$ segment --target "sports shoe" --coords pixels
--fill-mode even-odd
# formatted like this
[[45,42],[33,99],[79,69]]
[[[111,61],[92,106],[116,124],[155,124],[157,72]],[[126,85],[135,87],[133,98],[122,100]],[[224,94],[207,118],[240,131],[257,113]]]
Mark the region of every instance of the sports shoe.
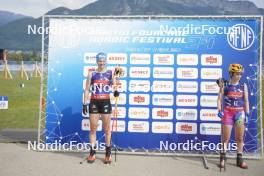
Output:
[[89,155],[87,158],[87,162],[90,163],[94,163],[95,159],[96,161],[95,155]]
[[236,165],[241,168],[244,169],[248,169],[248,166],[244,160],[241,153],[237,154],[237,160]]
[[111,164],[112,159],[111,156],[111,146],[106,146],[106,151],[104,161],[105,164]]

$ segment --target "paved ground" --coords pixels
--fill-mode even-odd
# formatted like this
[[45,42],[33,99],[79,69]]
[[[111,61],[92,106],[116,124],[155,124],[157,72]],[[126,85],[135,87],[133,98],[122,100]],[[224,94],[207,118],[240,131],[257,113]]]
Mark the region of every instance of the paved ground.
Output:
[[[210,168],[207,170],[203,167],[203,163],[200,157],[172,157],[142,156],[118,155],[116,164],[106,165],[102,163],[103,155],[97,155],[97,161],[93,164],[85,163],[81,165],[79,163],[85,155],[84,153],[66,153],[40,152],[32,151],[27,149],[27,144],[15,143],[9,143],[3,142],[3,130],[0,134],[2,139],[2,144],[0,141],[0,176],[40,176],[44,175],[57,176],[83,176],[81,175],[87,176],[91,175],[100,176],[164,176],[176,175],[181,176],[207,176],[215,175],[250,176],[262,176],[264,172],[264,160],[249,160],[247,161],[250,167],[248,170],[243,170],[238,168],[234,165],[235,161],[229,158],[226,172],[219,173],[219,168],[217,167],[218,159],[208,159],[208,164]],[[34,132],[30,132],[27,134],[35,134]],[[8,134],[6,130],[4,134]],[[5,139],[7,142],[7,138],[5,135]]]
[[33,129],[2,129],[0,132],[0,143],[8,143],[17,142],[24,143],[28,141],[37,141],[37,134],[38,134],[37,130]]
[[84,153],[63,153],[41,152],[29,151],[26,144],[0,143],[0,176],[13,176],[17,175],[22,176],[39,176],[43,175],[58,176],[76,175],[81,176],[93,175],[108,176],[166,176],[174,175],[189,176],[223,175],[242,176],[242,175],[249,176],[262,176],[264,171],[264,160],[249,160],[248,163],[250,167],[248,170],[243,170],[238,168],[234,165],[235,161],[230,159],[228,162],[226,173],[219,173],[219,170],[217,166],[218,159],[208,159],[209,170],[204,169],[202,161],[200,158],[180,157],[160,157],[142,156],[118,155],[116,164],[106,165],[102,163],[103,155],[97,155],[98,159],[94,164],[83,163],[82,165],[78,163],[84,158]]

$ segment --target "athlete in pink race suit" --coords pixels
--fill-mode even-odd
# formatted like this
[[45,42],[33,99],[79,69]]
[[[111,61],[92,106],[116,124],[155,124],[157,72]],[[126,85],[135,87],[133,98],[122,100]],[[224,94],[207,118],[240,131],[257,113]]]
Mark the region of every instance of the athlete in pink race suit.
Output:
[[237,160],[236,165],[241,168],[245,169],[249,168],[245,162],[242,157],[244,141],[245,124],[248,124],[249,112],[248,89],[245,83],[240,82],[241,77],[244,71],[243,65],[239,64],[230,64],[229,69],[230,80],[225,83],[223,81],[219,84],[220,88],[217,104],[218,110],[218,115],[222,120],[222,144],[224,144],[224,148],[220,154],[220,168],[224,168],[226,160],[226,155],[227,145],[229,141],[233,125],[235,128],[235,137],[237,144]]

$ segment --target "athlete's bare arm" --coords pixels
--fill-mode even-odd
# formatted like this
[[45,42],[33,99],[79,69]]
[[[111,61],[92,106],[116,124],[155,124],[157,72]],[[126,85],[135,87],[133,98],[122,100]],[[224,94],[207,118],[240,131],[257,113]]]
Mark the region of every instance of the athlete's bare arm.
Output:
[[89,71],[86,81],[85,90],[84,91],[84,95],[83,102],[84,100],[83,104],[87,104],[88,100],[89,102],[90,96],[90,92],[91,80],[91,76],[92,72],[90,71]]
[[248,92],[248,88],[246,84],[244,84],[244,108],[246,113],[250,112],[249,111],[249,107]]
[[220,87],[217,101],[217,105],[218,111],[223,111],[222,106],[222,102],[223,100],[222,99],[224,90],[223,85],[220,85]]

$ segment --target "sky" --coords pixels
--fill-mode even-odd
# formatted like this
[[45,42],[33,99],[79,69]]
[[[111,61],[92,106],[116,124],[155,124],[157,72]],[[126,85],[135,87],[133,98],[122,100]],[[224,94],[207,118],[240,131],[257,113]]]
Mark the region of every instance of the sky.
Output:
[[51,10],[55,8],[63,6],[72,9],[77,9],[82,7],[88,4],[97,1],[95,0],[0,0],[1,1],[0,10],[8,11],[16,13],[18,13],[29,16],[38,17],[42,16],[42,15]]
[[[35,17],[39,17],[46,13],[47,12],[57,7],[59,7],[63,6],[72,9],[77,9],[82,7],[88,4],[97,1],[95,0],[1,0],[1,3],[0,10],[3,10],[21,14]],[[258,7],[264,8],[264,0],[249,0],[255,3]]]

